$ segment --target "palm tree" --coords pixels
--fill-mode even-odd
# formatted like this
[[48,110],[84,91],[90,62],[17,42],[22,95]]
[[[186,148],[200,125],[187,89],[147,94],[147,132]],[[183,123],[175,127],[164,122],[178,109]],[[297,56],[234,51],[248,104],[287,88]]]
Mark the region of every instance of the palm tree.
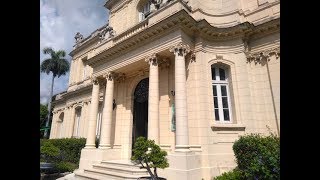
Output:
[[[58,79],[61,75],[65,75],[69,70],[69,66],[70,68],[69,62],[64,58],[66,54],[67,53],[63,50],[55,51],[51,48],[49,47],[43,49],[43,53],[45,54],[49,54],[51,57],[47,59],[46,59],[42,62],[40,67],[41,71],[47,74],[49,74],[51,71],[53,74],[52,79],[51,88],[48,106],[48,117],[46,123],[46,127],[48,127],[51,113],[51,103],[53,90],[54,80],[54,79],[57,75]],[[48,129],[45,129],[44,137],[47,138],[48,133]]]

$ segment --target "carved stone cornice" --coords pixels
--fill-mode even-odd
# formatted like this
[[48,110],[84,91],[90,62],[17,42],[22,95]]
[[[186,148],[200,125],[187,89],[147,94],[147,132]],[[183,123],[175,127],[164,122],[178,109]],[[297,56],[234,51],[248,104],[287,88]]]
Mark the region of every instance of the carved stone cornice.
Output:
[[255,53],[247,52],[245,52],[247,59],[247,63],[249,63],[254,62],[255,64],[260,63],[258,64],[262,63],[263,60],[265,60],[269,61],[271,56],[274,54],[277,60],[280,56],[280,45],[279,47],[263,50]]
[[172,46],[169,48],[169,51],[174,53],[177,56],[181,56],[185,57],[190,51],[190,48],[188,44],[184,44],[181,42],[177,44],[178,45]]
[[154,53],[153,54],[145,58],[145,62],[149,63],[151,65],[158,66],[158,55]]

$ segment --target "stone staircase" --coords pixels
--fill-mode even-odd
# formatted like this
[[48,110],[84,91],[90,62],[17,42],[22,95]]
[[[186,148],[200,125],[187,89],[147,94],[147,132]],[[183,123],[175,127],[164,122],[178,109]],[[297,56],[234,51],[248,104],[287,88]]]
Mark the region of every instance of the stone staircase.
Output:
[[95,164],[92,165],[92,168],[81,170],[77,170],[74,172],[75,176],[75,179],[84,180],[136,180],[140,177],[147,176],[149,175],[146,169],[140,169],[140,166],[136,165],[135,165],[131,162],[127,160],[113,160],[111,161],[102,161],[101,163]]

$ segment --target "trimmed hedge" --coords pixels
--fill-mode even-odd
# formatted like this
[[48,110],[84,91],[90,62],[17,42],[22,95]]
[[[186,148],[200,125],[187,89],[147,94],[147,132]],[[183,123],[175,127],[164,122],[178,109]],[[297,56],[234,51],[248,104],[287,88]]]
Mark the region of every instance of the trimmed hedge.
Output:
[[62,172],[70,171],[71,172],[78,167],[79,161],[80,159],[81,149],[85,147],[86,139],[84,138],[65,138],[63,139],[41,139],[40,142],[40,161],[44,161],[54,163],[57,168]]
[[234,169],[233,170],[228,172],[224,172],[223,174],[219,176],[214,178],[214,180],[240,180],[244,179],[242,173],[239,169],[236,168]]
[[260,180],[269,180],[271,179],[276,180],[280,179],[280,138],[272,134],[265,137],[258,134],[252,134],[250,135],[242,136],[235,142],[233,146],[233,150],[235,155],[237,164],[237,168],[232,171],[223,174],[213,179],[217,180],[230,180],[245,179]]

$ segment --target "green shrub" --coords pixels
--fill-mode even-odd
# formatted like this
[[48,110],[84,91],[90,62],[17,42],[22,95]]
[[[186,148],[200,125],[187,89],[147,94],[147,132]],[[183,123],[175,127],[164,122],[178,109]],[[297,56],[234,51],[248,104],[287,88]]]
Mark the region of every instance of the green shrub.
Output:
[[260,179],[258,180],[280,179],[280,138],[272,134],[266,137],[263,137],[257,134],[253,134],[249,135],[243,136],[234,143],[233,148],[235,155],[238,167],[244,176],[245,179]]
[[221,175],[214,178],[212,179],[215,180],[245,180],[245,179],[242,174],[240,170],[236,168],[232,170],[233,171],[226,172]]
[[57,159],[60,153],[60,149],[53,145],[52,143],[48,142],[44,142],[41,148],[40,149],[40,158],[42,161],[49,162],[53,162],[57,161]]
[[80,159],[81,149],[85,147],[86,139],[84,138],[77,139],[75,138],[66,138],[62,139],[46,139],[40,140],[40,162],[49,162],[54,163],[57,169],[61,172],[67,172],[65,171],[71,172],[78,167],[79,161]]
[[48,139],[47,141],[51,143],[55,146],[59,148],[61,152],[59,158],[65,161],[74,163],[78,164],[80,159],[81,149],[85,147],[86,139],[84,138],[66,138],[62,139]]
[[79,167],[77,166],[79,165],[72,163],[63,161],[61,162],[56,163],[56,165],[55,166],[60,173],[68,172],[72,172]]

